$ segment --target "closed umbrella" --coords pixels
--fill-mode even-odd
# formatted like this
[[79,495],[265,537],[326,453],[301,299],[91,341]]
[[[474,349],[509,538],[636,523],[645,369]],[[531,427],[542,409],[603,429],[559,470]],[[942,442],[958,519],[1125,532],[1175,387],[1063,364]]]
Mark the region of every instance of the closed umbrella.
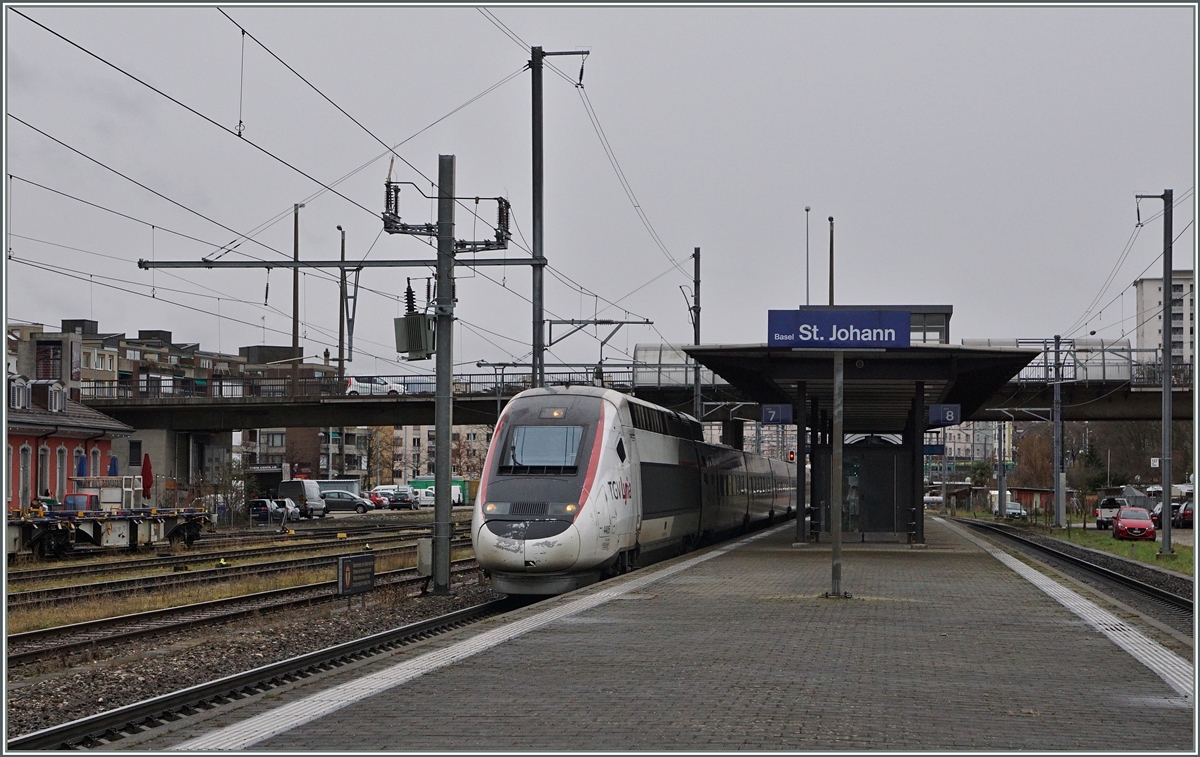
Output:
[[151,495],[151,490],[154,480],[150,457],[148,453],[144,455],[141,468],[142,484],[142,497],[148,499]]
[[119,465],[118,458],[114,456],[110,456],[110,461],[108,471],[108,476],[119,476]]
[[76,475],[80,477],[84,477],[88,475],[88,464],[86,455],[81,455],[77,461],[77,466]]

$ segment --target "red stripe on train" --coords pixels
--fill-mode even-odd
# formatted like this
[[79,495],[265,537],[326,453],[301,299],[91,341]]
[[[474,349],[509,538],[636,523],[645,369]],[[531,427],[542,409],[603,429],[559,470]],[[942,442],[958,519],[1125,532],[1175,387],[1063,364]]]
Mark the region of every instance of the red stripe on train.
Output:
[[581,513],[589,494],[597,473],[602,443],[603,432],[606,425],[607,403],[601,399],[601,410],[600,417],[593,442],[588,468],[579,502],[579,509],[576,514],[576,520]]

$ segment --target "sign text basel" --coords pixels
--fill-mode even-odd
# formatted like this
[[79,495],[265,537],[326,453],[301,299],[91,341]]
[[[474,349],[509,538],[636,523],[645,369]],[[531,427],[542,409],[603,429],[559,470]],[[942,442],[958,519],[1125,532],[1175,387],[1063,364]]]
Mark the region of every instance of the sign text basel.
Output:
[[910,346],[910,312],[897,310],[800,309],[796,310],[768,310],[768,347],[832,349],[859,348],[906,348]]

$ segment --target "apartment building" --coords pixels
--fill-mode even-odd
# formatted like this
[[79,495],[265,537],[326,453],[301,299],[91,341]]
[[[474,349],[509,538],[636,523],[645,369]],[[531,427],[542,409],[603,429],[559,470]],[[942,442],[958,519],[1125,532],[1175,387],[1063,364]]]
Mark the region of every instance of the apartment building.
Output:
[[[1165,327],[1170,328],[1170,340],[1173,361],[1179,363],[1194,363],[1195,339],[1194,272],[1190,270],[1175,270],[1172,277],[1171,292],[1173,301],[1169,313],[1164,313],[1163,278],[1143,278],[1134,282],[1136,298],[1137,318],[1136,334],[1137,346],[1140,350],[1161,350],[1163,339],[1164,315],[1167,315]],[[1142,352],[1142,361],[1151,361],[1150,353]]]

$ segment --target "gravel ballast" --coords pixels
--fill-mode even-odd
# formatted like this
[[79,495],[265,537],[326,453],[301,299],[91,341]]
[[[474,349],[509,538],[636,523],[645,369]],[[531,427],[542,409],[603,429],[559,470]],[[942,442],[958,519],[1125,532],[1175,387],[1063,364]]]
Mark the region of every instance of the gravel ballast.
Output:
[[264,665],[502,598],[484,584],[455,584],[452,595],[409,596],[399,589],[376,589],[363,610],[360,596],[322,606],[235,621],[97,650],[90,661],[81,659],[54,670],[32,667],[8,671],[6,711],[8,739],[217,679]]

